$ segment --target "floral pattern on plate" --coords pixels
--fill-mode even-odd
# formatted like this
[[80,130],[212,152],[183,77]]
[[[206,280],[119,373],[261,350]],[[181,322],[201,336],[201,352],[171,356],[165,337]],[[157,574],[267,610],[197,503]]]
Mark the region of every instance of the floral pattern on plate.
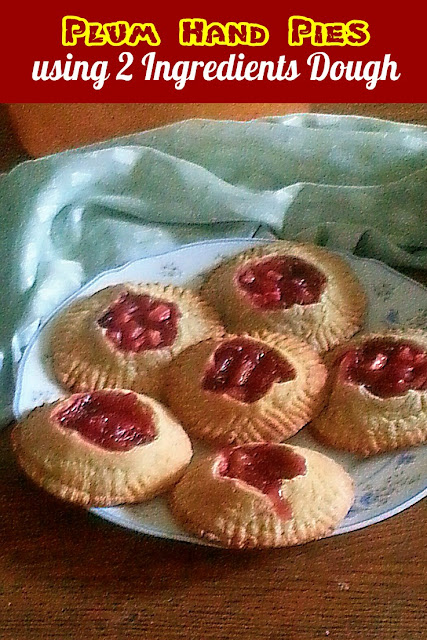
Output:
[[[233,239],[192,244],[169,253],[139,260],[102,274],[65,302],[47,321],[33,339],[25,352],[19,367],[14,405],[15,416],[19,418],[34,407],[57,398],[64,393],[56,383],[50,370],[45,338],[51,318],[73,300],[93,293],[107,286],[123,282],[169,282],[176,285],[197,286],[203,274],[223,258],[267,241]],[[425,475],[427,464],[427,447],[418,447],[410,450],[391,453],[367,459],[363,459],[322,446],[312,439],[306,428],[288,442],[318,449],[340,462],[353,477],[356,489],[356,498],[353,506],[334,534],[338,534],[362,528],[390,517],[418,501],[427,493]],[[358,276],[368,296],[368,311],[364,328],[371,330],[402,324],[413,326],[424,326],[427,318],[427,289],[378,261],[344,255]],[[165,498],[156,498],[146,504],[92,509],[97,515],[132,530],[161,537],[203,544],[200,540],[184,532],[171,518]]]

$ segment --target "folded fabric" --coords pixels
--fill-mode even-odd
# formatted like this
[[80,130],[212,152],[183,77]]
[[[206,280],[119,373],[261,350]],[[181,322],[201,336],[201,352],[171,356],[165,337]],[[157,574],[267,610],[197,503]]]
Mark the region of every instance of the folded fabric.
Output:
[[427,268],[427,238],[425,180],[427,172],[426,127],[351,116],[300,114],[245,122],[192,120],[23,163],[0,177],[0,265],[3,294],[2,317],[0,325],[0,419],[3,423],[12,416],[13,374],[26,345],[41,322],[62,300],[100,272],[138,258],[172,249],[183,244],[207,238],[269,236],[306,240],[334,248],[380,259],[396,267]]

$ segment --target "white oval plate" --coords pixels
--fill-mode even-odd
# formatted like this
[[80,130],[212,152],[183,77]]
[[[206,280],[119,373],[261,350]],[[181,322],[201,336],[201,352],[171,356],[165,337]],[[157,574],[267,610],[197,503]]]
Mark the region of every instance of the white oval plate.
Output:
[[[53,401],[64,395],[64,391],[56,383],[50,371],[50,356],[46,347],[47,329],[52,318],[72,301],[91,294],[110,285],[125,282],[162,282],[183,285],[197,286],[201,275],[224,258],[257,244],[266,244],[266,240],[231,239],[192,244],[168,253],[139,260],[102,274],[64,302],[50,317],[34,337],[25,352],[19,367],[14,402],[14,414],[18,420],[36,406]],[[418,447],[365,460],[319,445],[305,429],[288,441],[310,447],[325,453],[342,464],[354,479],[356,490],[355,502],[345,519],[332,535],[359,529],[393,516],[421,499],[427,494],[425,471],[427,467],[427,447]],[[425,327],[427,316],[427,289],[377,261],[344,255],[358,276],[368,295],[369,303],[365,327],[370,329],[402,323]],[[176,524],[170,515],[165,498],[160,497],[139,505],[91,509],[98,516],[135,531],[159,537],[204,544],[201,540],[189,535]]]

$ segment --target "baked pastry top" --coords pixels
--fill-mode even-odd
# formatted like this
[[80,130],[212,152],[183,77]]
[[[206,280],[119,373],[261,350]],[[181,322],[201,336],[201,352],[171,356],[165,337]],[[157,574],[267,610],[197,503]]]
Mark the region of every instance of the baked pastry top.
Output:
[[172,492],[170,502],[172,512],[179,522],[191,533],[226,546],[239,548],[252,547],[278,547],[303,543],[326,536],[345,517],[354,499],[353,481],[342,467],[329,458],[315,451],[283,444],[256,443],[233,447],[208,455],[191,465]]
[[181,426],[161,404],[151,398],[126,390],[115,390],[107,389],[73,395],[35,409],[12,430],[12,441],[17,457],[23,469],[33,481],[57,497],[86,506],[108,506],[116,504],[138,502],[148,499],[164,491],[177,481],[192,458],[192,447],[189,439]]
[[328,406],[312,424],[314,435],[332,446],[364,455],[370,455],[422,443],[427,439],[427,334],[421,331],[400,329],[375,333],[360,334],[350,342],[330,354],[331,364],[328,384],[330,395]]
[[366,302],[364,291],[347,263],[340,257],[318,246],[281,241],[249,249],[222,263],[209,274],[202,289],[202,296],[215,307],[223,319],[228,330],[234,332],[268,330],[275,332],[292,332],[322,352],[329,350],[351,337],[362,325]]
[[51,346],[54,373],[64,386],[74,391],[83,391],[107,388],[123,388],[130,389],[159,398],[163,371],[173,357],[190,345],[204,339],[221,335],[224,331],[215,312],[194,293],[182,288],[157,284],[124,284],[106,288],[87,298],[74,302],[56,319],[51,334]]
[[165,394],[166,402],[191,435],[204,440],[225,444],[261,441],[279,442],[293,435],[320,411],[324,401],[323,388],[327,375],[327,371],[318,353],[305,343],[292,335],[281,335],[263,332],[259,334],[230,335],[201,342],[186,349],[174,359],[165,375]]

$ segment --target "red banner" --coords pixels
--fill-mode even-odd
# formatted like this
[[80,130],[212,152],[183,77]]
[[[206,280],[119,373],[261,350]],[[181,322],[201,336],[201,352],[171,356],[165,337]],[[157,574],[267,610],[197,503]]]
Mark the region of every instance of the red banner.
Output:
[[68,2],[55,4],[42,12],[39,5],[9,7],[4,13],[2,46],[2,102],[352,102],[424,102],[426,92],[422,50],[424,23],[422,16],[391,10],[391,5],[379,7],[377,3],[285,3],[279,7],[272,4],[251,8],[246,4],[230,3],[203,5],[180,3],[171,10],[168,4],[127,3],[113,8],[103,3]]

